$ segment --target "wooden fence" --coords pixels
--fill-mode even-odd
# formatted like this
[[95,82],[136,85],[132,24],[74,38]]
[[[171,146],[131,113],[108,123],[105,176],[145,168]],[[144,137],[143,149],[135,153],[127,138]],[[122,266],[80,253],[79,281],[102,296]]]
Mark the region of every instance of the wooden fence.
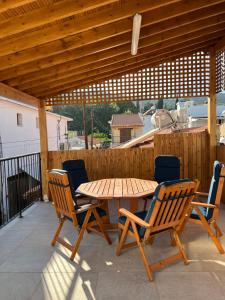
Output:
[[208,191],[209,183],[211,179],[211,175],[209,169],[209,136],[207,130],[196,130],[196,132],[179,132],[168,134],[162,133],[155,135],[154,140],[154,156],[158,155],[167,154],[175,155],[179,157],[181,161],[181,177],[183,178],[200,179],[200,185],[199,189],[203,191]]
[[91,180],[95,180],[105,178],[113,178],[118,177],[122,178],[129,177],[133,177],[145,179],[154,179],[154,158],[160,154],[170,154],[177,155],[181,160],[181,176],[193,179],[198,178],[201,183],[200,189],[203,191],[208,191],[210,178],[209,169],[209,139],[207,131],[203,130],[202,131],[165,134],[157,134],[154,138],[154,148],[113,149],[101,150],[85,150],[63,151],[49,151],[49,163],[48,168],[61,168],[62,161],[69,159],[84,159],[89,176]]

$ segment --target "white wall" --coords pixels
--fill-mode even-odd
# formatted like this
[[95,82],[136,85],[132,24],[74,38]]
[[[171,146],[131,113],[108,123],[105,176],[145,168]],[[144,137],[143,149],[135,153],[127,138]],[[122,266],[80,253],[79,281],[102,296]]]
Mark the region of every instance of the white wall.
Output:
[[[38,118],[38,113],[37,109],[28,106],[22,105],[14,101],[4,100],[0,98],[0,134],[2,142],[3,153],[3,157],[8,157],[20,155],[40,151],[40,146],[39,129],[36,125],[36,118]],[[57,150],[57,125],[58,119],[59,121],[61,116],[47,112],[47,125],[49,146],[49,150]],[[60,123],[60,132],[61,138],[60,142],[65,142],[65,137],[64,135],[67,130],[67,123],[68,119],[62,116]],[[22,113],[23,124],[21,127],[17,125],[17,113]]]

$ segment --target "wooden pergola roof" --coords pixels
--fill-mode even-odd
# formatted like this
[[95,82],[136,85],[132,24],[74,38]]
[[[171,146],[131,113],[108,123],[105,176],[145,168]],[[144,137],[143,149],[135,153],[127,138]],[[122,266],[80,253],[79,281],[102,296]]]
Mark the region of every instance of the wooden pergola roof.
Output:
[[[166,90],[169,97],[183,95],[186,88],[187,96],[209,95],[209,50],[213,45],[224,45],[225,27],[225,0],[197,0],[193,1],[181,0],[141,0],[77,0],[6,0],[0,2],[0,81],[23,92],[43,100],[50,105],[78,103],[84,102],[91,103],[124,100],[143,99],[159,98],[165,95],[160,92]],[[138,53],[135,57],[130,54],[132,26],[132,18],[135,13],[142,13],[142,23]],[[185,61],[184,57],[188,57],[187,64],[191,74],[187,84],[181,85],[180,90],[171,91],[173,86],[173,63],[181,75],[186,72]],[[128,81],[132,92],[128,95],[121,92],[123,83]],[[160,70],[164,70],[163,80],[159,78],[151,84],[151,72],[156,79]],[[145,84],[136,88],[139,81],[133,79],[141,77]],[[161,83],[166,81],[171,81],[165,88]],[[113,98],[108,97],[111,85]],[[185,76],[178,78],[180,82],[185,82]],[[191,76],[199,71],[200,83],[198,77]],[[150,85],[150,91],[146,90],[146,85]]]

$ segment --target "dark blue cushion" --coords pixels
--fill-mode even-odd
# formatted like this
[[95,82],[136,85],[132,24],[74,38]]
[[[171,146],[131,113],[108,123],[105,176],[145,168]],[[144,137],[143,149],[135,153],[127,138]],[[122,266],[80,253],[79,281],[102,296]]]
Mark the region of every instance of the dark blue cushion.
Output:
[[[79,226],[81,227],[85,219],[87,212],[88,211],[83,211],[85,212],[79,213],[76,215],[78,223]],[[106,216],[106,211],[103,209],[99,207],[96,208],[98,214],[99,214],[100,217]],[[94,214],[92,213],[89,219],[88,223],[89,223],[96,220]],[[71,222],[72,220],[72,219],[66,216],[66,218],[70,220]]]
[[[144,220],[146,216],[147,212],[148,211],[140,211],[142,212],[137,212],[133,214],[135,215],[141,219]],[[140,237],[143,237],[145,232],[146,231],[140,230],[143,228],[140,225],[136,224],[138,232]],[[127,217],[122,215],[122,216],[119,217],[119,223],[124,224],[125,224]],[[133,232],[133,229],[131,225],[129,226],[129,230]]]
[[[219,181],[221,169],[222,166],[219,161],[215,161],[214,163],[213,172],[213,178],[212,176],[209,192],[207,202],[209,204],[215,204],[216,196],[218,188]],[[213,208],[202,208],[198,207],[202,210],[203,214],[207,220],[207,221],[210,220],[213,214]],[[191,216],[191,218],[198,219],[200,219],[199,218],[196,212],[193,209]]]
[[87,171],[86,173],[85,165],[83,160],[66,160],[68,161],[64,161],[62,165],[63,169],[67,171],[68,172],[68,176],[71,188],[72,195],[75,201],[76,201],[76,191],[80,184],[90,181],[88,179]]
[[155,180],[159,183],[167,181],[176,180],[180,178],[180,161],[178,157],[177,156],[169,155],[164,155],[160,156],[157,156],[155,159],[155,170],[154,174]]
[[[195,210],[196,209],[193,209],[190,217],[193,219],[200,220],[200,218]],[[207,212],[206,214],[207,211],[205,207],[199,207],[199,208],[206,219],[208,221],[209,220],[207,216]]]

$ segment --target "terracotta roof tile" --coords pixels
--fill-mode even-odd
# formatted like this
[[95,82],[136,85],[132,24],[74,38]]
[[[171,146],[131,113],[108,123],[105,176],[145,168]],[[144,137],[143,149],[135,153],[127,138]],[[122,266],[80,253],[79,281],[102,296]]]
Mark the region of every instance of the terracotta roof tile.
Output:
[[134,126],[143,126],[143,122],[142,119],[139,114],[113,114],[112,117],[111,126],[125,127]]

